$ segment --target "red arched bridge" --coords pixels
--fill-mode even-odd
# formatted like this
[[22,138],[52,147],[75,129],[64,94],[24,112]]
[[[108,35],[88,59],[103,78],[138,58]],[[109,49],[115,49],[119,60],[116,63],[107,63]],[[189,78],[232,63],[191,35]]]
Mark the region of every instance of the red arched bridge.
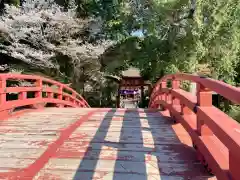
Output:
[[[195,180],[217,179],[222,180],[240,180],[240,125],[223,112],[212,105],[212,91],[237,104],[240,104],[240,90],[222,82],[207,78],[192,75],[182,74],[167,75],[157,82],[150,98],[149,109],[98,109],[90,108],[87,102],[76,92],[67,86],[55,81],[37,76],[8,74],[0,74],[0,114],[1,118],[0,131],[0,179],[25,179],[64,180],[69,179],[92,180]],[[196,95],[181,89],[183,81],[191,81],[197,83],[197,91]]]

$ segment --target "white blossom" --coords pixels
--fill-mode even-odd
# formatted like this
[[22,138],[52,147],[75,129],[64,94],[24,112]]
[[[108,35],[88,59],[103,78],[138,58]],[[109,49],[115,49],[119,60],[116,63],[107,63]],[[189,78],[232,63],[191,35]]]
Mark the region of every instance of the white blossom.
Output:
[[55,61],[51,60],[55,58],[56,54],[63,54],[69,56],[73,63],[80,63],[76,66],[81,66],[81,61],[82,62],[91,61],[96,61],[101,54],[110,46],[112,45],[112,41],[100,41],[94,44],[84,42],[81,35],[84,35],[85,31],[87,30],[94,35],[99,32],[100,34],[102,23],[99,19],[95,20],[89,19],[80,19],[76,18],[75,10],[76,8],[72,0],[71,8],[66,12],[52,0],[43,1],[41,0],[26,0],[22,7],[18,7],[6,5],[6,11],[0,20],[0,37],[9,43],[4,46],[1,42],[0,53],[8,55],[27,63],[41,67],[53,68],[53,67],[57,68],[58,66]]

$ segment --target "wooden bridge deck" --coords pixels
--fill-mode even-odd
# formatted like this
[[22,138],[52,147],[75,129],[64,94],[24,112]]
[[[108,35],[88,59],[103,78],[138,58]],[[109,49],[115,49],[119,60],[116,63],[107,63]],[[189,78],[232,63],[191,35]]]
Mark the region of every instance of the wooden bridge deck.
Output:
[[148,112],[147,110],[107,109],[89,109],[67,108],[46,108],[48,109],[28,113],[2,121],[0,125],[0,179],[24,179],[65,180],[69,179],[92,180],[189,180],[199,180],[216,179],[209,176],[201,164],[197,161],[195,152],[192,147],[190,138],[187,133],[180,124],[174,124],[168,119],[163,117],[157,112]]

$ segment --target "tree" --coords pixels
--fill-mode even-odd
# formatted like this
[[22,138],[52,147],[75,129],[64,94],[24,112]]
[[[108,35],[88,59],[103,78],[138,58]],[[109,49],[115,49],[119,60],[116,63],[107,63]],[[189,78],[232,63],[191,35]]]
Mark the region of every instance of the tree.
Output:
[[[95,32],[94,27],[101,28],[101,22],[93,19],[83,19],[77,18],[74,9],[69,9],[65,11],[53,1],[33,1],[27,0],[21,8],[12,6],[6,5],[6,11],[0,21],[0,32],[1,42],[0,55],[5,58],[1,65],[10,66],[10,70],[17,69],[26,73],[27,72],[40,72],[46,75],[65,82],[66,83],[72,82],[73,87],[79,90],[82,83],[88,82],[92,85],[96,85],[98,78],[102,76],[102,74],[99,70],[101,66],[98,59],[105,49],[112,45],[113,41],[109,41],[104,39],[93,39],[99,32],[98,28]],[[85,71],[83,76],[81,70],[84,66]],[[84,76],[84,82],[82,79]]]
[[[238,75],[239,57],[239,18],[240,5],[239,0],[231,0],[226,3],[224,0],[216,1],[191,0],[190,4],[188,0],[174,1],[164,1],[154,0],[150,2],[142,1],[128,1],[125,4],[128,8],[122,12],[118,22],[126,24],[130,23],[133,26],[124,26],[126,32],[131,32],[137,30],[143,33],[144,37],[132,43],[132,48],[125,48],[121,55],[117,55],[117,59],[121,58],[121,62],[127,62],[127,64],[133,64],[141,69],[142,74],[153,80],[167,73],[173,73],[178,71],[191,73],[195,72],[201,74],[206,70],[208,75],[217,79],[224,79],[227,83],[235,84]],[[121,47],[128,47],[129,41],[133,37],[127,35],[121,42]],[[114,52],[119,51],[115,48]]]
[[239,0],[231,0],[226,2],[222,0],[206,1],[199,0],[197,3],[197,8],[195,22],[192,32],[195,34],[195,46],[197,56],[200,62],[209,64],[209,65],[214,73],[213,76],[218,79],[224,79],[227,83],[235,84],[234,80],[237,75],[237,67],[240,61],[239,57],[240,43],[240,26],[239,15],[240,9]]

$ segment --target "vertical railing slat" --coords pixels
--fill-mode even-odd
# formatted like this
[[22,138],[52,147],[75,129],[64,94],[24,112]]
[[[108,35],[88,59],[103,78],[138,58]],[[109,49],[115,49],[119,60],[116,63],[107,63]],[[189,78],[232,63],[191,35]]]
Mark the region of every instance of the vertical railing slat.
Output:
[[7,84],[6,86],[6,80],[3,76],[1,79],[0,77],[0,105],[3,105],[6,101],[6,92],[5,92]]
[[42,98],[43,84],[42,79],[37,79],[35,83],[35,86],[39,88],[39,90],[35,92],[35,98],[41,99]]
[[[212,92],[208,89],[200,84],[197,84],[197,105],[200,107],[211,107],[212,105]],[[204,123],[204,119],[199,112],[198,110],[197,113],[197,131],[200,136],[202,136],[213,135],[213,134],[209,127]]]

